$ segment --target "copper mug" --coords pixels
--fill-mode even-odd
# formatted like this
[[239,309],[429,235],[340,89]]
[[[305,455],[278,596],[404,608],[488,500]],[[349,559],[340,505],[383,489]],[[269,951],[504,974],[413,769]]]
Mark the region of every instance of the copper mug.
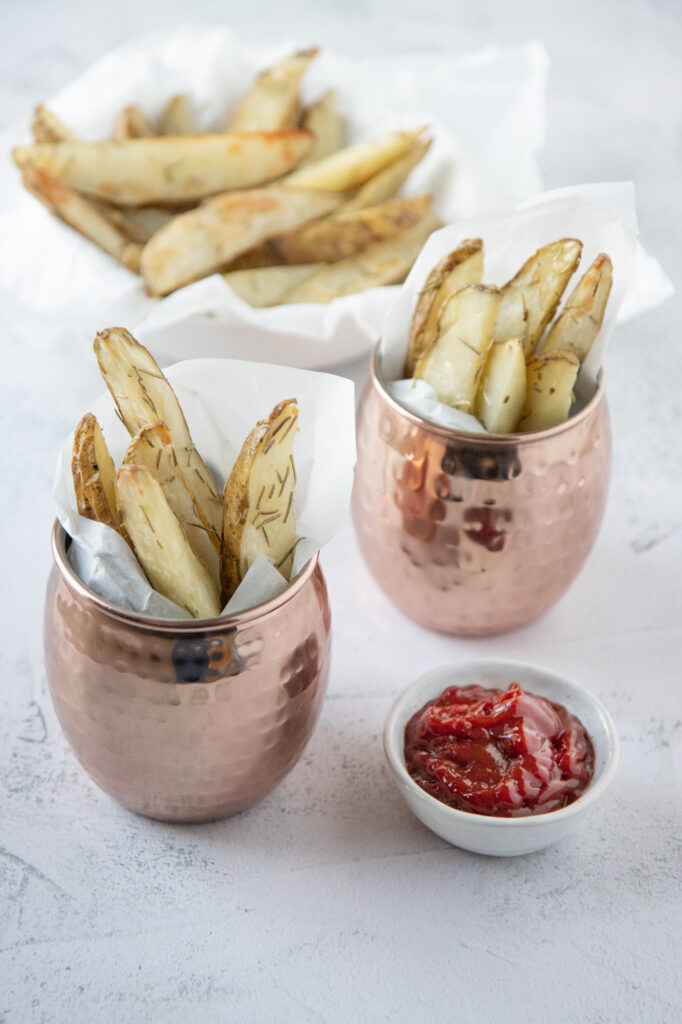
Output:
[[509,435],[474,434],[437,426],[408,411],[389,395],[381,375],[379,354],[376,348],[357,418],[357,461],[352,501],[355,528],[365,561],[378,584],[401,611],[423,626],[454,635],[488,635],[515,629],[536,620],[564,594],[581,568],[596,539],[606,503],[610,473],[611,435],[603,369],[597,391],[586,406],[562,425],[536,433]]
[[112,606],[85,587],[75,574],[66,556],[69,539],[57,521],[52,531],[53,566],[46,593],[44,643],[48,681],[57,716],[68,741],[81,765],[100,788],[134,812],[165,821],[195,822],[219,819],[251,806],[273,789],[298,761],[317,721],[328,679],[330,659],[330,611],[325,581],[316,554],[283,594],[257,607],[234,615],[209,620],[180,622],[151,618]]

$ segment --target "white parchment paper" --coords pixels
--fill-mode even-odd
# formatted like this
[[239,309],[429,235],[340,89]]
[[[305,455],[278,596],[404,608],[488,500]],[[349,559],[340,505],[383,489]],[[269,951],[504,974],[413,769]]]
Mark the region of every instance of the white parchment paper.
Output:
[[494,212],[467,219],[439,230],[429,238],[409,275],[390,305],[385,318],[380,347],[380,368],[391,394],[409,410],[441,425],[455,429],[486,433],[482,424],[472,416],[439,402],[434,389],[423,381],[403,379],[410,325],[417,298],[433,266],[465,238],[481,237],[485,243],[484,283],[502,286],[539,247],[562,237],[575,237],[583,242],[582,259],[563,296],[568,296],[582,274],[601,251],[610,255],[613,265],[613,284],[602,328],[580,370],[576,390],[582,403],[592,395],[616,324],[656,306],[673,295],[673,286],[658,262],[645,252],[638,240],[634,185],[626,182],[580,186],[547,192],[508,211]]
[[[397,289],[384,287],[333,301],[329,306],[303,305],[254,310],[235,295],[219,275],[194,283],[163,299],[150,299],[138,278],[49,214],[21,188],[17,170],[8,163],[0,172],[0,235],[13,241],[0,252],[0,286],[17,294],[29,310],[51,318],[52,330],[42,338],[53,344],[68,332],[82,337],[84,350],[102,322],[126,323],[136,336],[153,345],[156,356],[166,363],[189,357],[229,356],[313,367],[328,365],[357,356],[375,344],[387,304]],[[305,75],[302,92],[308,102],[333,85],[348,121],[350,142],[374,137],[392,129],[427,124],[434,141],[428,154],[411,175],[405,190],[410,194],[432,190],[436,209],[444,222],[526,198],[541,188],[536,154],[544,139],[544,92],[548,58],[541,44],[532,42],[512,49],[493,47],[469,55],[444,52],[351,60],[324,49]],[[202,128],[224,131],[230,113],[258,71],[276,59],[315,40],[289,40],[270,47],[247,47],[227,27],[189,26],[138,39],[105,56],[55,97],[45,99],[49,107],[84,138],[109,138],[115,116],[125,104],[137,103],[151,120],[158,116],[172,93],[188,93]],[[27,138],[26,125],[2,134],[3,152]],[[192,318],[191,344],[183,323]]]
[[[347,514],[355,460],[354,387],[352,381],[329,374],[240,361],[203,359],[178,363],[165,371],[180,401],[195,443],[221,489],[244,442],[257,420],[266,417],[280,400],[296,397],[299,408],[298,431],[293,449],[298,478],[294,498],[298,537],[302,538],[295,551],[292,579],[315,552],[325,547]],[[71,471],[72,434],[61,449],[53,491],[59,520],[73,540],[69,553],[71,564],[82,581],[98,595],[120,607],[156,617],[189,619],[187,612],[152,589],[127,543],[111,528],[78,515]],[[222,613],[232,613],[253,607],[278,595],[288,583],[265,557],[260,557],[252,566]],[[121,464],[131,438],[114,412],[114,402],[107,391],[89,407],[98,419],[116,466]]]

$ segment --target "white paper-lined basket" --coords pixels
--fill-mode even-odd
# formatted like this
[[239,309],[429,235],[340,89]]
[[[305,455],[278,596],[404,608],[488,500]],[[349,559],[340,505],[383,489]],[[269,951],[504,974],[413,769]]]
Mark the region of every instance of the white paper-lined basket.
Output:
[[584,242],[581,263],[565,291],[562,302],[597,255],[605,251],[613,262],[613,285],[603,325],[579,372],[576,390],[582,403],[592,396],[616,324],[659,305],[673,294],[673,286],[658,262],[645,252],[638,240],[634,185],[625,182],[578,186],[556,190],[538,196],[510,210],[486,213],[444,228],[431,235],[406,280],[391,303],[385,317],[379,351],[382,375],[391,394],[407,409],[442,426],[479,433],[488,432],[475,417],[439,402],[433,388],[423,380],[403,379],[411,320],[420,290],[433,266],[465,238],[482,237],[485,251],[484,283],[501,286],[513,276],[524,262],[540,247],[559,238],[574,237]]
[[[55,343],[66,333],[83,338],[84,348],[102,322],[126,323],[139,339],[150,342],[162,363],[193,357],[229,356],[318,368],[356,357],[374,345],[395,285],[337,299],[327,306],[299,305],[255,310],[239,300],[218,274],[188,286],[162,300],[146,297],[141,280],[54,218],[21,189],[16,168],[7,166],[0,173],[2,204],[0,230],[14,241],[0,256],[0,287],[15,293],[31,312],[52,318],[52,330],[42,338]],[[541,185],[535,156],[544,139],[544,89],[548,60],[542,44],[532,43],[509,49],[493,47],[471,54],[434,53],[350,60],[323,49],[303,79],[303,98],[309,102],[331,86],[338,90],[341,108],[348,121],[350,141],[375,137],[390,129],[427,124],[435,142],[407,182],[407,194],[432,190],[435,208],[444,223],[492,207],[513,203],[532,195]],[[270,47],[248,47],[226,28],[198,26],[177,29],[136,40],[108,54],[46,104],[85,138],[108,138],[114,118],[124,105],[135,102],[150,119],[159,115],[167,98],[178,92],[188,93],[202,128],[220,130],[257,71],[311,40],[282,42]],[[5,150],[27,137],[24,126],[13,135],[4,134]]]
[[[183,408],[194,442],[221,489],[244,442],[257,420],[267,417],[276,404],[287,398],[297,398],[299,413],[294,452],[297,476],[294,498],[298,539],[292,573],[292,580],[310,558],[330,540],[345,518],[350,497],[355,459],[354,386],[351,381],[335,375],[234,360],[192,360],[176,364],[165,371]],[[187,612],[152,589],[127,543],[115,530],[78,515],[71,470],[73,436],[69,437],[62,448],[55,477],[54,496],[58,519],[73,541],[68,554],[77,576],[99,596],[120,607],[156,617],[175,619],[189,619]],[[288,583],[264,556],[258,557],[224,609],[223,614],[239,612],[273,598],[285,589]],[[89,407],[98,419],[116,466],[120,466],[131,438],[116,415],[113,399],[107,391]]]

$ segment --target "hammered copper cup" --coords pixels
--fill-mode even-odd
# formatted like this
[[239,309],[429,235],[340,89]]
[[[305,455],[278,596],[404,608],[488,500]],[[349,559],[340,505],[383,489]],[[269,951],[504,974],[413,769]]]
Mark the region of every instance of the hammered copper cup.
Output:
[[60,524],[55,522],[52,535],[54,562],[46,594],[44,641],[48,681],[58,719],[77,758],[95,783],[127,808],[149,817],[176,822],[196,822],[218,819],[251,806],[272,790],[298,761],[317,721],[328,679],[330,656],[330,613],[326,585],[316,554],[283,594],[262,605],[239,614],[209,620],[181,622],[150,618],[112,606],[84,586],[71,568],[66,551],[69,540]]
[[560,426],[536,433],[509,435],[474,434],[436,426],[405,409],[387,393],[380,371],[378,349],[375,353],[357,419],[357,461],[352,501],[355,527],[364,558],[374,578],[396,606],[418,624],[455,635],[488,635],[515,629],[536,620],[563,595],[580,570],[595,541],[604,512],[610,474],[611,437],[603,369],[596,393],[583,409]]

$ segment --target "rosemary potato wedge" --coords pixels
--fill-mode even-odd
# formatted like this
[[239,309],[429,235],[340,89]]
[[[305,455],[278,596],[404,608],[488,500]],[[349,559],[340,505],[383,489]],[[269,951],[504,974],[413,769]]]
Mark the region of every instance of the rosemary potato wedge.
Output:
[[53,113],[40,103],[35,109],[31,124],[31,129],[35,142],[54,142],[70,140],[75,140],[79,137]]
[[82,418],[75,430],[72,451],[72,460],[71,467],[78,512],[81,516],[104,524],[120,532],[121,522],[117,508],[115,490],[115,466],[107,447],[99,424],[95,416],[88,412]]
[[334,192],[344,192],[362,184],[389,164],[406,153],[423,131],[422,127],[411,131],[390,132],[376,139],[355,144],[338,151],[323,159],[300,168],[287,176],[285,182],[286,186],[326,190]]
[[314,103],[304,110],[299,126],[313,134],[313,142],[311,150],[304,160],[304,164],[315,162],[328,156],[344,147],[346,140],[346,127],[344,118],[340,114],[338,104],[338,95],[333,88],[326,92]]
[[574,399],[573,390],[580,364],[579,360],[573,352],[557,350],[544,353],[532,359],[527,366],[527,376],[526,395],[522,414],[517,427],[519,432],[541,431],[559,425],[567,420]]
[[403,155],[394,160],[371,177],[347,198],[340,209],[340,213],[349,213],[353,211],[375,206],[393,197],[405,182],[411,171],[423,159],[433,140],[417,138]]
[[220,568],[219,553],[211,539],[211,529],[194,494],[189,488],[186,477],[180,472],[168,429],[160,422],[141,430],[131,441],[124,459],[124,465],[136,465],[145,467],[162,487],[171,508],[184,528],[192,549],[208,570],[216,586],[219,586]]
[[541,337],[554,315],[564,291],[580,260],[582,243],[577,239],[564,238],[544,246],[528,259],[514,277],[502,288],[502,301],[494,335],[495,343],[517,336],[522,342],[527,360],[532,356]]
[[300,117],[300,104],[299,89],[301,78],[319,51],[316,47],[295,53],[260,73],[237,107],[230,121],[229,132],[249,132],[287,130],[295,127]]
[[180,470],[201,509],[202,520],[209,524],[212,543],[219,550],[222,525],[222,498],[210,473],[194,445],[182,409],[168,381],[149,351],[137,342],[127,330],[115,327],[99,332],[95,338],[94,349],[102,377],[116,404],[122,422],[132,437],[144,428],[156,423],[162,423],[168,430]]
[[201,130],[195,118],[188,98],[183,94],[176,94],[169,99],[162,113],[160,123],[160,134],[174,136],[198,134]]
[[267,189],[225,193],[174,219],[152,237],[142,252],[141,269],[149,294],[165,295],[226,265],[240,253],[248,250],[262,240],[330,212],[338,205],[339,198],[329,192],[287,188],[283,186],[272,186]]
[[404,280],[428,236],[442,224],[430,210],[418,223],[394,236],[372,244],[352,258],[324,266],[284,295],[280,300],[282,304],[301,303],[327,303],[338,297],[364,291],[370,288],[400,283]]
[[139,269],[141,246],[131,241],[129,233],[114,222],[100,205],[79,194],[59,181],[46,171],[27,164],[22,170],[22,181],[25,188],[53,214],[131,270],[135,271]]
[[524,405],[526,390],[526,363],[522,344],[519,339],[510,339],[504,342],[493,343],[490,347],[476,397],[475,414],[489,433],[501,434],[514,433]]
[[119,468],[116,478],[116,491],[119,513],[140,564],[154,589],[187,610],[194,618],[210,618],[219,616],[221,609],[217,588],[205,566],[192,549],[185,530],[170,506],[163,489],[148,469],[138,465],[124,465]]
[[429,349],[422,354],[415,368],[414,377],[424,380],[433,387],[440,401],[469,413],[473,412],[474,401],[488,351],[492,342],[493,332],[501,301],[501,292],[493,286],[474,284],[459,290],[444,305],[439,316],[437,337]]
[[223,279],[241,299],[256,309],[277,305],[286,293],[316,272],[324,264],[314,263],[297,266],[267,266],[235,271],[223,274]]
[[585,359],[602,325],[613,279],[613,270],[610,258],[603,253],[598,255],[581,279],[573,292],[566,301],[560,314],[539,351],[546,352],[559,349],[573,351],[581,362]]
[[137,105],[129,105],[124,108],[115,119],[112,137],[115,141],[122,141],[132,139],[152,137],[156,134]]
[[15,147],[13,157],[20,169],[29,163],[52,174],[66,185],[80,192],[97,196],[119,206],[140,206],[197,200],[232,189],[246,189],[279,177],[294,168],[311,148],[312,138],[307,131],[295,130],[287,132],[255,132],[247,134],[209,134],[130,139],[123,142],[88,142],[72,140]]
[[413,376],[416,365],[421,356],[432,344],[438,334],[438,320],[443,306],[455,292],[468,285],[481,283],[484,263],[484,251],[482,239],[466,239],[454,250],[441,259],[431,271],[418,297],[411,323],[408,350],[405,367],[405,376]]
[[296,522],[293,502],[296,477],[293,449],[298,411],[296,400],[292,399],[278,404],[267,419],[259,421],[245,440],[224,489],[224,511],[221,574],[224,603],[229,599],[258,555],[266,555],[286,579],[290,579],[296,540]]

